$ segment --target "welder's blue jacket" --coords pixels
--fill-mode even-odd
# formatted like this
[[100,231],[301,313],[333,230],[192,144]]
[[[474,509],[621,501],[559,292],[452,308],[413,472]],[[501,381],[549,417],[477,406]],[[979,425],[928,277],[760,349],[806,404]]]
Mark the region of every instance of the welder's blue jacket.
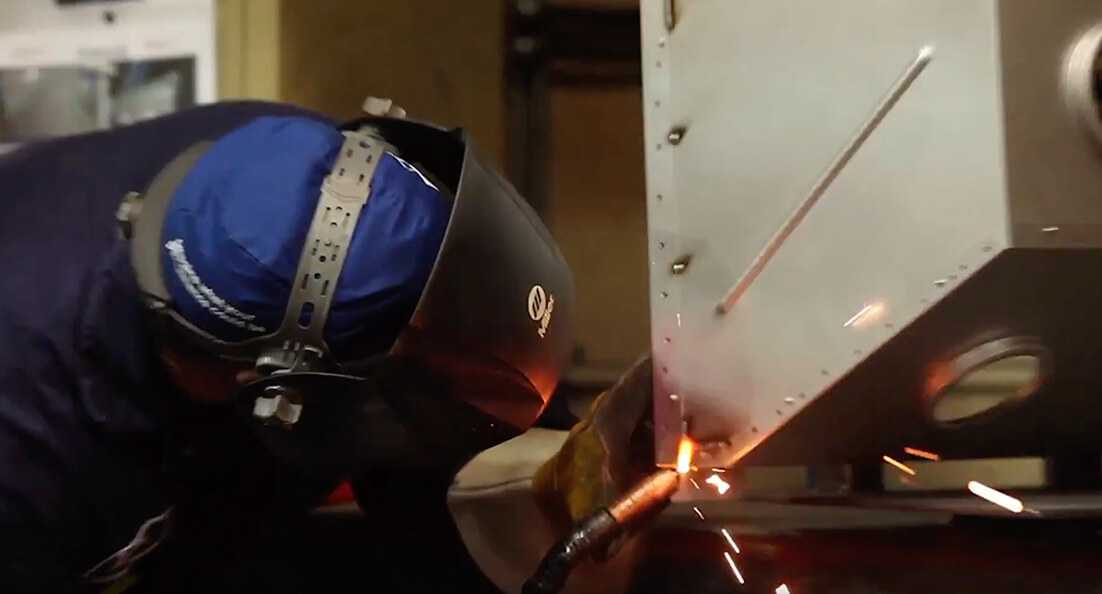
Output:
[[[286,488],[269,473],[267,483],[244,483],[237,453],[251,448],[243,434],[222,426],[234,423],[224,408],[204,409],[188,404],[165,383],[143,316],[125,242],[119,238],[114,214],[125,192],[145,189],[158,171],[178,153],[199,140],[213,139],[261,114],[308,115],[288,107],[258,103],[240,103],[203,107],[119,130],[59,139],[28,146],[0,157],[0,593],[23,587],[68,588],[82,572],[128,542],[142,522],[208,485],[221,492]],[[188,480],[190,491],[179,489],[167,468],[192,454],[182,419],[191,419],[207,433],[201,443],[216,450],[222,466],[206,464]],[[210,506],[233,508],[224,501]]]

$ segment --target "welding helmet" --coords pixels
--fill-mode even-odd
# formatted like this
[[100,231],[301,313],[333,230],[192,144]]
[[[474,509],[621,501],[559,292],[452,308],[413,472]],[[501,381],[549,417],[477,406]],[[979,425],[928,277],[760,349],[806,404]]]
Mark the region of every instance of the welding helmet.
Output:
[[[422,455],[452,457],[455,464],[528,428],[540,414],[556,386],[571,349],[572,276],[559,250],[537,215],[512,186],[482,162],[467,134],[401,118],[368,117],[339,126],[340,146],[318,187],[308,188],[312,215],[289,278],[286,301],[272,326],[257,325],[248,312],[206,287],[186,259],[180,259],[182,244],[172,235],[170,210],[194,172],[211,163],[221,141],[197,144],[180,154],[158,174],[144,193],[127,195],[118,215],[131,242],[131,258],[142,296],[160,337],[172,344],[187,345],[215,357],[253,366],[260,378],[242,388],[235,401],[267,444],[303,465],[346,463],[351,456],[368,462]],[[371,229],[361,218],[382,183],[383,169],[397,163],[438,191],[451,208],[445,211],[438,251],[430,257],[427,275],[409,318],[400,321],[397,334],[367,330],[349,333],[335,350],[325,330],[335,298],[355,263],[354,236]],[[202,326],[182,302],[198,301],[211,313],[252,333],[215,333]],[[229,259],[219,266],[249,266]],[[267,213],[262,210],[254,214],[262,226]],[[198,233],[221,232],[204,226]]]

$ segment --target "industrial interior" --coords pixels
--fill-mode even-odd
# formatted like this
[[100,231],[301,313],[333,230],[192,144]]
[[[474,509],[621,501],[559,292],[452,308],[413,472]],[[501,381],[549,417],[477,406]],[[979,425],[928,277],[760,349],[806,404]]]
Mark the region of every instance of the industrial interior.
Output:
[[[486,427],[466,409],[447,408],[396,437],[377,425],[352,426],[359,457],[297,515],[227,496],[221,513],[250,517],[248,528],[173,530],[204,515],[156,516],[86,562],[76,591],[595,593],[655,594],[1094,593],[1102,591],[1102,301],[1102,2],[1095,0],[421,0],[0,0],[0,181],[29,177],[18,188],[0,187],[6,203],[34,195],[34,173],[20,156],[53,150],[50,162],[65,163],[67,137],[114,133],[224,102],[286,103],[345,125],[335,173],[364,138],[414,139],[398,160],[428,185],[455,191],[455,206],[429,281],[385,360],[410,363],[411,373],[289,364],[266,376],[258,357],[242,418],[281,435],[338,432],[319,420],[306,393],[400,379],[428,392],[485,389],[485,400],[460,399],[495,418]],[[294,248],[291,279],[328,273],[315,316],[325,323],[328,287],[343,271],[307,263],[309,240],[328,241],[317,214]],[[386,444],[430,433],[433,444],[477,430],[487,433],[442,457]],[[311,313],[291,298],[281,331],[311,344]],[[0,263],[37,251],[14,232],[0,222]],[[519,207],[473,202],[498,173]],[[38,449],[0,448],[0,473],[23,473],[12,460],[35,461]],[[165,560],[189,546],[203,550],[195,563],[218,568],[199,575]],[[188,187],[166,165],[143,198]],[[167,239],[137,218],[130,243],[159,248]],[[134,255],[139,289],[165,265]],[[534,220],[550,234],[536,247],[513,231]],[[0,322],[0,342],[19,353],[24,336]],[[0,385],[0,420],[24,401]],[[488,412],[515,389],[534,403]],[[528,344],[498,327],[515,310]],[[437,401],[420,396],[396,407],[395,419]],[[254,489],[234,470],[237,491],[293,490],[289,482]],[[387,143],[358,177],[383,171]],[[596,474],[571,474],[599,450]],[[634,403],[614,396],[629,389],[645,394]],[[526,280],[529,267],[551,280]]]

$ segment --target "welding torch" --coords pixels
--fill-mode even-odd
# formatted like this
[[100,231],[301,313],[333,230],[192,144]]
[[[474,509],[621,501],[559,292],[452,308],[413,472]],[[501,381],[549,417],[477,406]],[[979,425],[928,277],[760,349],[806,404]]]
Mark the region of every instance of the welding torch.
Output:
[[523,584],[522,594],[556,594],[561,591],[570,573],[579,562],[606,547],[625,532],[656,516],[667,505],[679,486],[681,476],[673,469],[662,469],[650,475],[612,504],[601,508],[576,523],[570,534],[550,548],[534,574]]

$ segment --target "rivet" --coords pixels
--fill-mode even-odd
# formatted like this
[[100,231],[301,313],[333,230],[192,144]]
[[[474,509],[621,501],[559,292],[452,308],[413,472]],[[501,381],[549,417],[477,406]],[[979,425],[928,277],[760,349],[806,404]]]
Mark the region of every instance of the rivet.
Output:
[[691,255],[686,255],[671,264],[671,273],[675,275],[679,275],[684,273],[687,269],[691,261]]
[[670,144],[675,146],[680,144],[684,137],[687,130],[684,126],[673,127],[668,133],[667,139]]

